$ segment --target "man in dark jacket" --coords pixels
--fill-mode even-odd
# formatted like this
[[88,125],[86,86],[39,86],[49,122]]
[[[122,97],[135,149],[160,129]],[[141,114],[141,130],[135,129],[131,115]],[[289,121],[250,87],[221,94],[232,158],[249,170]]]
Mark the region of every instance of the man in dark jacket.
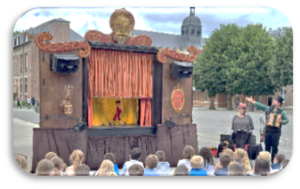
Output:
[[35,106],[35,98],[33,96],[31,100],[32,104],[32,107],[34,110]]

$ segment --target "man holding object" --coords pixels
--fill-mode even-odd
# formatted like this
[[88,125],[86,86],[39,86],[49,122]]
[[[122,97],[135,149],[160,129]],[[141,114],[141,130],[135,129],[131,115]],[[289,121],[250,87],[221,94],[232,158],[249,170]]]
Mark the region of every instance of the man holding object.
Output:
[[[287,117],[286,111],[280,108],[284,99],[283,98],[279,96],[273,100],[272,105],[271,107],[262,104],[253,100],[252,96],[250,97],[246,97],[247,101],[252,103],[253,104],[258,108],[264,111],[266,111],[265,112],[267,118],[271,113],[279,115],[281,115],[281,118],[277,119],[277,123],[281,124],[280,125],[279,127],[271,126],[267,126],[266,124],[265,131],[265,150],[271,153],[272,155],[272,163],[275,156],[278,152],[278,147],[281,134],[281,129],[282,125],[286,125],[289,121]],[[271,146],[272,148],[272,153],[271,150]]]

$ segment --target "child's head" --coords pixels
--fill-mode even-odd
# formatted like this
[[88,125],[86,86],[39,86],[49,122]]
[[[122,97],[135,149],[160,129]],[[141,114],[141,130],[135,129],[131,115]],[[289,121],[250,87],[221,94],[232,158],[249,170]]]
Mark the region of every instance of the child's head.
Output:
[[106,153],[104,156],[104,160],[109,160],[113,163],[115,163],[115,159],[116,161],[115,156],[113,153]]
[[82,165],[77,166],[75,170],[75,176],[90,176],[90,167],[84,164],[80,164]]
[[15,158],[21,168],[27,172],[28,172],[27,163],[27,157],[25,155],[21,154],[17,154],[16,156],[15,154]]
[[232,163],[229,167],[229,176],[243,176],[244,174],[244,167],[239,163]]
[[158,160],[157,156],[156,156],[152,154],[151,154],[147,156],[145,160],[145,166],[148,168],[152,169],[156,168],[159,160]]
[[193,147],[189,145],[186,145],[183,150],[182,155],[183,159],[189,159],[189,160],[195,155],[195,151]]
[[39,176],[51,176],[53,174],[54,166],[53,162],[52,161],[47,159],[42,159],[44,160],[39,161],[36,169],[36,174]]
[[268,176],[270,172],[270,166],[268,161],[262,158],[257,158],[255,162],[254,169],[254,174],[260,175],[263,176]]
[[227,148],[223,150],[223,153],[225,153],[229,155],[231,160],[231,162],[235,162],[234,152],[231,150],[233,149]]
[[214,163],[213,156],[211,150],[207,147],[202,147],[199,152],[199,155],[203,158],[204,162],[205,163],[203,164],[208,163],[212,165],[214,165]]
[[118,101],[117,99],[116,103],[119,108],[121,103],[119,100]]
[[158,157],[159,162],[163,162],[165,159],[165,153],[162,151],[158,151],[154,154]]
[[281,163],[281,169],[284,169],[286,167],[289,162],[289,160],[288,159],[284,159]]
[[97,176],[111,176],[115,175],[114,171],[114,167],[113,163],[109,160],[103,160],[103,162],[102,162],[97,174]]
[[133,164],[135,165],[130,166],[128,170],[129,174],[129,176],[143,176],[144,174],[144,169],[141,165],[137,164]]
[[141,156],[141,150],[139,148],[135,148],[131,150],[130,155],[130,159],[133,160],[138,160]]
[[59,157],[55,157],[51,159],[51,160],[54,165],[54,169],[53,176],[61,176],[63,168],[63,160]]
[[84,159],[84,155],[82,151],[77,149],[78,150],[74,150],[70,156],[70,160],[73,164],[73,169],[75,170],[77,166],[78,166],[82,163]]
[[276,154],[274,158],[274,162],[277,163],[281,164],[282,162],[285,158],[286,157],[282,154]]
[[194,168],[201,168],[203,165],[203,158],[200,156],[196,155],[192,157],[191,160],[191,167]]
[[174,176],[189,176],[190,175],[189,172],[188,168],[183,164],[182,164],[176,168],[174,172]]
[[57,157],[57,154],[53,152],[49,152],[45,155],[45,159],[51,160],[52,158]]
[[263,151],[259,153],[258,158],[260,158],[264,159],[269,163],[271,159],[271,156],[269,152],[267,151]]
[[221,153],[219,159],[220,165],[224,168],[228,167],[229,163],[230,165],[231,159],[231,158],[229,154],[225,153]]

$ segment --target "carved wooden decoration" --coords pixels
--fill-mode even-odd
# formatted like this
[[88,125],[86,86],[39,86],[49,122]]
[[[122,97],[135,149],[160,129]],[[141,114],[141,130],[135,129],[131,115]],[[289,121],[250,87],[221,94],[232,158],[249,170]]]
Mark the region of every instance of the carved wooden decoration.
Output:
[[178,82],[177,86],[174,87],[171,98],[171,102],[172,106],[177,113],[180,112],[184,105],[184,93],[182,89],[179,84]]
[[87,41],[94,41],[106,43],[112,43],[113,41],[113,33],[111,34],[105,34],[99,31],[95,30],[90,30],[86,32],[84,38]]
[[191,54],[189,55],[185,54],[178,52],[178,51],[167,48],[161,48],[157,54],[157,60],[162,63],[165,63],[167,60],[167,56],[180,61],[187,62],[193,62],[198,57],[199,53],[198,49],[194,46],[189,46],[187,49],[187,51]]

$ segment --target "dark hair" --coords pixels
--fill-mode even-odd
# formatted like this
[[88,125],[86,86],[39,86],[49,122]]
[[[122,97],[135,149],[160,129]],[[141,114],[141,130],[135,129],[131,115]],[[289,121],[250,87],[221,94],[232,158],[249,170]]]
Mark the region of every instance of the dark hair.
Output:
[[276,154],[275,157],[278,161],[278,163],[282,163],[282,162],[285,158],[286,157],[282,154]]
[[137,164],[133,164],[135,165],[130,166],[128,170],[129,174],[129,176],[143,176],[144,174],[144,169],[141,165]]
[[90,176],[90,167],[84,164],[80,164],[82,165],[79,165],[76,167],[74,175],[77,176]]
[[221,153],[220,156],[219,160],[221,165],[222,165],[223,168],[229,167],[227,166],[230,164],[231,160],[231,158],[229,154],[225,153]]
[[159,162],[160,162],[164,161],[165,157],[165,153],[162,151],[158,151],[154,154],[158,157]]
[[54,165],[54,172],[53,176],[61,176],[61,172],[63,168],[63,160],[59,157],[55,157],[51,159],[51,160]]
[[112,153],[106,153],[104,156],[104,160],[110,160],[113,164],[115,160],[115,155]]
[[232,163],[229,167],[229,176],[243,176],[245,174],[245,170],[243,166],[239,163]]
[[283,169],[286,167],[289,162],[289,160],[288,159],[284,159],[281,163],[282,170]]
[[120,100],[118,100],[117,99],[116,104],[120,103],[119,104],[121,103]]
[[255,174],[263,176],[268,176],[270,172],[270,169],[269,162],[262,158],[257,158],[259,159],[256,159],[254,167],[254,174]]
[[141,150],[139,148],[135,148],[133,149],[132,149],[130,153],[132,161],[133,160],[138,160],[141,156]]
[[50,176],[51,173],[54,169],[54,164],[52,163],[53,162],[47,159],[41,159],[43,160],[39,161],[36,169],[36,174],[39,176]]
[[179,166],[175,169],[174,174],[174,176],[189,176],[190,175],[189,172],[188,168],[183,164]]
[[195,155],[195,151],[193,147],[189,145],[186,145],[183,150],[182,155],[183,159],[190,159]]
[[202,156],[204,161],[203,166],[206,168],[208,168],[209,164],[214,165],[215,165],[213,158],[213,156],[211,150],[207,147],[202,147],[199,152],[199,155]]
[[151,154],[147,156],[145,160],[145,164],[148,168],[152,169],[156,168],[159,160],[158,161],[158,157],[152,154]]

